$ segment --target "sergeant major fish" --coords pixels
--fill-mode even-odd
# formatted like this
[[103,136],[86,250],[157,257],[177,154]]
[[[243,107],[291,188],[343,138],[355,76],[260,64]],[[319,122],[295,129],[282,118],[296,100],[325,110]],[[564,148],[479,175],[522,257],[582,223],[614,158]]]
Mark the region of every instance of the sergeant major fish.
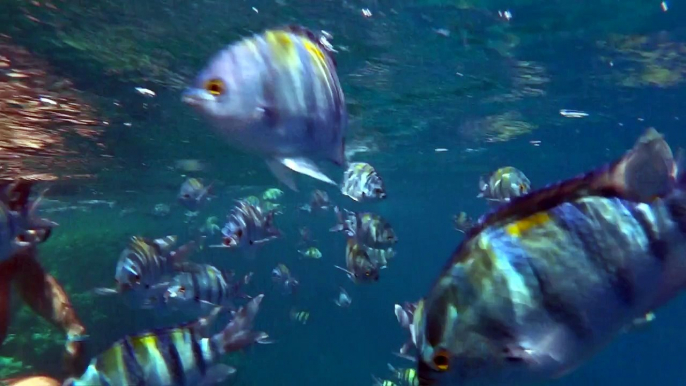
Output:
[[243,250],[248,258],[254,258],[257,246],[279,237],[282,233],[273,225],[274,212],[269,212],[264,214],[260,207],[248,203],[247,201],[241,200],[229,215],[227,223],[222,229],[223,241],[221,245],[214,245],[211,247],[239,248]]
[[209,385],[219,383],[235,372],[235,368],[217,362],[226,353],[236,351],[254,343],[269,343],[267,333],[250,331],[264,295],[259,295],[238,311],[230,323],[220,332],[210,337],[207,329],[218,313],[219,308],[215,309],[212,314],[193,323],[177,327],[150,331],[127,337],[114,343],[109,349],[92,359],[84,374],[78,378],[70,378],[64,382],[63,386],[106,386],[115,385],[124,386],[135,385],[160,386]]
[[183,270],[195,270],[194,265],[185,262],[190,253],[195,250],[196,242],[192,241],[172,252],[172,247],[176,244],[177,236],[167,236],[163,238],[152,240],[142,237],[134,236],[127,247],[121,252],[115,271],[115,278],[116,288],[98,288],[94,291],[99,295],[120,294],[124,295],[124,299],[134,306],[146,307],[146,302],[165,291],[167,283],[162,281]]
[[484,198],[490,202],[498,204],[508,202],[513,198],[527,194],[531,188],[530,180],[519,170],[513,167],[502,167],[487,175],[480,177],[479,186],[480,192],[477,197]]
[[353,282],[357,284],[362,283],[369,283],[379,281],[379,269],[371,260],[362,245],[358,244],[354,238],[348,238],[346,248],[346,267],[334,266],[338,269],[344,271]]
[[205,309],[209,307],[221,306],[231,309],[235,308],[233,301],[238,298],[248,298],[248,296],[242,293],[242,286],[249,283],[252,276],[250,273],[244,277],[237,280],[233,271],[224,271],[210,265],[203,264],[197,266],[196,272],[182,272],[173,277],[164,295],[167,302],[181,306],[193,305],[201,309]]
[[336,71],[335,61],[332,53],[313,32],[297,25],[270,30],[232,44],[215,55],[197,77],[193,85],[184,92],[182,100],[196,109],[232,145],[264,158],[273,174],[291,189],[297,190],[291,170],[334,185],[333,181],[318,169],[315,160],[328,160],[339,166],[346,164],[344,138],[349,123],[343,94]]
[[273,269],[271,273],[272,277],[272,281],[277,284],[280,288],[282,293],[286,295],[292,294],[299,286],[299,281],[292,276],[290,271],[288,267],[284,264],[280,263]]
[[360,162],[350,163],[348,168],[344,173],[341,189],[342,194],[349,197],[355,201],[370,201],[386,199],[386,192],[383,180],[378,174],[372,165]]
[[636,319],[674,298],[686,285],[686,173],[677,169],[671,150],[660,134],[650,128],[620,160],[598,170],[533,192],[510,202],[482,218],[468,233],[414,314],[417,325],[418,371],[421,385],[517,384],[539,382],[566,375],[603,348]]
[[334,210],[339,223],[330,229],[331,232],[345,232],[348,237],[353,237],[359,242],[365,246],[373,248],[385,248],[397,243],[397,238],[393,229],[388,221],[379,215],[371,213],[357,213],[343,209],[344,213],[341,212],[337,206]]
[[199,180],[195,178],[189,178],[182,184],[178,195],[178,199],[181,204],[182,205],[189,210],[193,211],[197,211],[200,206],[208,199],[213,185],[206,186]]

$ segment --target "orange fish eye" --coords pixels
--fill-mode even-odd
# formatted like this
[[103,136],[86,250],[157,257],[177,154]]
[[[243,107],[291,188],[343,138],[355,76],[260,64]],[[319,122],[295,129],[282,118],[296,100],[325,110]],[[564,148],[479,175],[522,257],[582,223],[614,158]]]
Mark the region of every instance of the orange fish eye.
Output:
[[226,88],[225,84],[222,80],[218,79],[212,79],[208,81],[206,81],[204,86],[207,91],[214,96],[218,96],[224,94],[226,90]]
[[441,349],[434,353],[432,360],[434,367],[438,370],[442,372],[449,370],[449,354],[446,349]]

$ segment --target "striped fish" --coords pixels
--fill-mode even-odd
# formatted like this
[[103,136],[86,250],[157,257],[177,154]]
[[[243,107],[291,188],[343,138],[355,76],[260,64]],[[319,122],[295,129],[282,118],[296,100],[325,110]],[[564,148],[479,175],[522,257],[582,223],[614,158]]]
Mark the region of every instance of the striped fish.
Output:
[[231,309],[235,308],[233,302],[236,298],[244,298],[248,297],[241,292],[242,285],[249,283],[252,274],[247,274],[244,278],[237,280],[233,271],[223,271],[213,266],[203,264],[196,267],[198,271],[192,272],[183,272],[176,275],[171,281],[164,295],[167,302],[173,305],[186,306],[190,305],[203,309],[210,307],[222,306]]
[[264,158],[274,175],[292,189],[297,190],[291,170],[334,185],[333,181],[320,171],[314,161],[327,160],[339,166],[346,164],[344,139],[347,129],[347,114],[344,97],[336,71],[336,67],[331,48],[312,32],[298,25],[271,30],[240,40],[217,53],[197,77],[193,85],[184,92],[182,100],[208,119],[212,127],[233,146]]
[[386,192],[383,180],[376,171],[374,167],[368,163],[356,162],[349,164],[348,168],[344,173],[341,189],[342,194],[349,197],[355,201],[371,201],[386,199]]
[[62,386],[194,386],[202,384],[212,384],[220,382],[235,372],[233,367],[216,363],[224,354],[241,349],[254,343],[269,343],[267,333],[250,331],[264,295],[259,295],[238,311],[224,330],[213,336],[207,336],[207,329],[216,316],[219,309],[214,310],[212,314],[193,323],[173,328],[150,331],[127,337],[113,344],[109,349],[92,359],[85,373],[79,378],[69,378]]
[[57,224],[49,220],[37,217],[35,213],[41,198],[31,202],[29,198],[31,191],[32,183],[27,181],[1,181],[0,186],[0,262],[9,259],[18,252],[47,240],[51,233],[53,227]]
[[124,299],[135,307],[139,306],[144,307],[153,299],[160,300],[159,298],[167,287],[168,283],[162,281],[170,278],[178,272],[187,270],[196,272],[196,266],[186,262],[188,255],[196,249],[196,242],[192,241],[182,246],[175,251],[172,250],[177,240],[176,235],[152,240],[142,237],[134,236],[127,247],[120,255],[115,271],[115,278],[116,288],[96,288],[95,293],[102,295],[119,294],[124,295]]
[[354,238],[348,238],[346,248],[346,267],[335,266],[336,268],[346,272],[349,278],[356,284],[377,282],[379,279],[379,269],[370,258],[365,249],[364,246],[360,245]]
[[477,197],[487,199],[490,203],[499,204],[508,202],[513,198],[525,195],[531,190],[531,185],[529,180],[523,172],[513,167],[501,167],[490,174],[480,177],[479,185],[480,191]]
[[671,150],[660,134],[651,128],[624,157],[612,164],[590,173],[547,187],[511,201],[482,218],[468,233],[415,313],[414,322],[417,326],[418,370],[421,385],[527,384],[559,377],[572,371],[604,347],[638,318],[662,305],[679,294],[686,283],[686,173],[678,171]]
[[333,207],[339,223],[330,229],[331,232],[345,232],[348,237],[354,237],[358,242],[367,247],[376,248],[383,248],[390,247],[398,241],[394,231],[389,222],[379,215],[367,212],[362,213],[358,213],[344,209],[342,213],[338,207]]
[[240,200],[229,215],[228,220],[224,227],[222,228],[223,240],[221,245],[214,245],[210,247],[231,248],[235,248],[243,250],[247,257],[254,258],[256,247],[273,239],[280,237],[281,233],[274,225],[274,212],[263,213],[262,209],[258,206],[253,205],[244,200]]
[[177,197],[181,205],[182,205],[187,209],[193,211],[197,211],[200,206],[209,199],[213,184],[206,186],[199,180],[195,178],[186,179],[181,186]]

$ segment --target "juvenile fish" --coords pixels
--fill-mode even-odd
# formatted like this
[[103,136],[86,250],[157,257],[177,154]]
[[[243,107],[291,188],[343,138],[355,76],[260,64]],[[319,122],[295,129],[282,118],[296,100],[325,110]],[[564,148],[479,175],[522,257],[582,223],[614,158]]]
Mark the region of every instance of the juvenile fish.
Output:
[[189,178],[182,184],[177,198],[181,204],[187,209],[193,211],[197,211],[201,205],[209,199],[212,187],[212,184],[206,186],[199,180],[195,178]]
[[357,243],[354,238],[349,238],[347,242],[346,251],[346,267],[334,266],[338,269],[344,271],[353,282],[357,284],[362,283],[368,283],[377,282],[379,279],[379,269],[371,260],[366,252],[364,247]]
[[379,215],[371,213],[357,213],[343,209],[342,213],[337,206],[334,210],[339,223],[330,229],[331,232],[345,232],[348,237],[353,237],[360,243],[368,247],[375,248],[384,248],[389,247],[397,243],[397,238],[394,231],[389,222]]
[[346,308],[350,306],[352,302],[352,299],[345,289],[342,287],[340,287],[338,296],[335,300],[334,298],[334,303],[338,306],[342,308]]
[[321,259],[322,255],[321,251],[318,248],[314,247],[310,247],[306,249],[297,251],[302,255],[302,256],[311,259]]
[[356,201],[372,201],[386,199],[386,192],[383,180],[376,171],[373,166],[367,163],[357,162],[349,164],[348,169],[344,172],[343,181],[341,185],[341,191],[343,195],[347,196]]
[[171,281],[164,295],[167,302],[172,305],[185,306],[189,305],[203,309],[221,306],[230,309],[235,309],[234,300],[238,298],[250,298],[242,292],[242,287],[250,282],[252,276],[251,272],[242,278],[236,279],[234,271],[223,271],[213,266],[204,264],[197,266],[196,272],[183,272],[176,275]]
[[248,258],[253,258],[258,245],[265,243],[281,236],[281,232],[273,225],[274,212],[269,212],[264,214],[260,207],[250,204],[246,201],[239,201],[237,205],[229,215],[228,220],[222,229],[223,240],[222,245],[216,245],[212,247],[237,248],[243,250]]
[[470,230],[423,301],[423,310],[416,311],[419,385],[523,384],[545,381],[571,372],[604,347],[635,320],[656,309],[678,295],[686,285],[686,172],[677,169],[671,150],[661,135],[651,128],[622,159],[595,171],[549,186],[513,200],[485,216]]
[[298,289],[299,283],[292,275],[288,267],[284,264],[279,263],[272,271],[272,280],[280,289],[283,294],[287,295],[291,294]]
[[193,323],[172,328],[149,331],[127,337],[114,343],[111,347],[93,359],[84,374],[78,378],[70,378],[64,382],[63,386],[96,386],[127,385],[166,386],[212,384],[218,383],[235,373],[236,369],[227,365],[217,363],[220,358],[227,353],[239,350],[254,343],[269,343],[267,333],[251,331],[253,322],[264,295],[259,295],[239,310],[224,330],[212,336],[208,334],[209,326],[217,315],[219,308],[207,317]]
[[503,167],[487,175],[480,177],[479,185],[480,191],[477,197],[484,198],[490,202],[497,204],[509,202],[513,198],[525,195],[531,190],[531,185],[529,180],[523,172],[513,167]]
[[192,86],[185,91],[182,99],[207,119],[213,128],[233,146],[257,155],[266,160],[269,167],[276,177],[290,188],[297,190],[291,170],[334,185],[333,181],[320,171],[314,161],[327,160],[341,166],[346,163],[344,139],[348,123],[348,119],[343,92],[340,85],[332,52],[313,32],[298,26],[289,26],[284,28],[268,30],[230,45],[215,55],[197,77]]

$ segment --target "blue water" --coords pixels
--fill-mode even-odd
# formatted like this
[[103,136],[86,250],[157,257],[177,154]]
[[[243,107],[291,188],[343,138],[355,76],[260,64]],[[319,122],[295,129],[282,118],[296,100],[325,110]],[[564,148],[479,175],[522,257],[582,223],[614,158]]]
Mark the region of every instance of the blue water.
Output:
[[[129,309],[115,298],[92,296],[90,289],[111,285],[117,258],[131,235],[154,237],[177,233],[183,243],[192,235],[175,195],[186,175],[216,182],[217,198],[201,209],[199,220],[214,215],[222,221],[237,198],[260,194],[271,186],[284,189],[284,214],[275,220],[286,236],[263,247],[253,262],[234,252],[207,248],[193,255],[192,260],[255,275],[249,294],[266,293],[256,329],[267,331],[276,341],[274,345],[252,347],[237,359],[238,375],[226,385],[369,385],[373,375],[388,378],[387,363],[407,368],[411,364],[391,355],[407,338],[393,315],[393,305],[422,297],[463,235],[453,229],[452,215],[463,210],[475,218],[489,209],[477,196],[479,175],[511,164],[526,173],[535,188],[576,175],[619,157],[648,126],[657,128],[674,148],[686,147],[682,112],[686,71],[685,7],[674,0],[663,9],[659,1],[597,1],[592,4],[554,1],[266,1],[119,1],[87,2],[5,0],[0,6],[0,56],[12,57],[11,68],[39,68],[43,71],[28,78],[12,78],[9,69],[0,67],[0,173],[2,177],[41,173],[55,206],[74,206],[81,200],[110,200],[116,204],[44,214],[60,224],[50,241],[40,247],[40,262],[64,285],[88,331],[88,355],[95,355],[126,334],[188,321],[190,316]],[[350,159],[372,163],[385,179],[389,198],[381,203],[356,204],[329,186],[299,178],[300,193],[288,191],[255,158],[228,147],[179,99],[181,90],[211,54],[228,43],[262,29],[292,23],[331,32],[351,118],[348,149],[359,149]],[[550,385],[683,385],[686,378],[683,297],[656,311],[657,319],[643,330],[622,335],[580,369]],[[332,265],[343,265],[345,239],[328,231],[335,219],[331,212],[313,215],[297,211],[315,188],[326,190],[335,203],[352,210],[370,210],[387,217],[398,233],[397,255],[375,285],[357,287]],[[12,370],[0,368],[0,378],[42,372],[61,379],[62,334],[31,313],[16,298],[10,332],[14,336],[0,347],[0,357],[11,357],[26,365]],[[76,98],[93,122],[86,125],[59,121],[50,115],[47,122],[28,121],[10,101],[17,98],[18,84],[29,84],[29,94]],[[270,270],[280,262],[286,263],[302,284],[296,297],[282,296],[271,283]],[[297,258],[298,226],[308,225],[324,256],[319,262]],[[180,159],[198,159],[208,166],[200,173],[184,173],[173,166]],[[332,302],[342,284],[354,300],[350,309],[339,309]],[[308,310],[312,317],[303,327],[288,318],[291,307]],[[171,205],[170,217],[159,219],[148,215],[158,202]],[[31,144],[9,125],[18,122],[28,128]],[[559,113],[563,108],[585,112],[586,118],[568,118]],[[157,95],[150,99],[135,91],[136,86],[153,90]],[[512,19],[498,16],[509,9]]]

